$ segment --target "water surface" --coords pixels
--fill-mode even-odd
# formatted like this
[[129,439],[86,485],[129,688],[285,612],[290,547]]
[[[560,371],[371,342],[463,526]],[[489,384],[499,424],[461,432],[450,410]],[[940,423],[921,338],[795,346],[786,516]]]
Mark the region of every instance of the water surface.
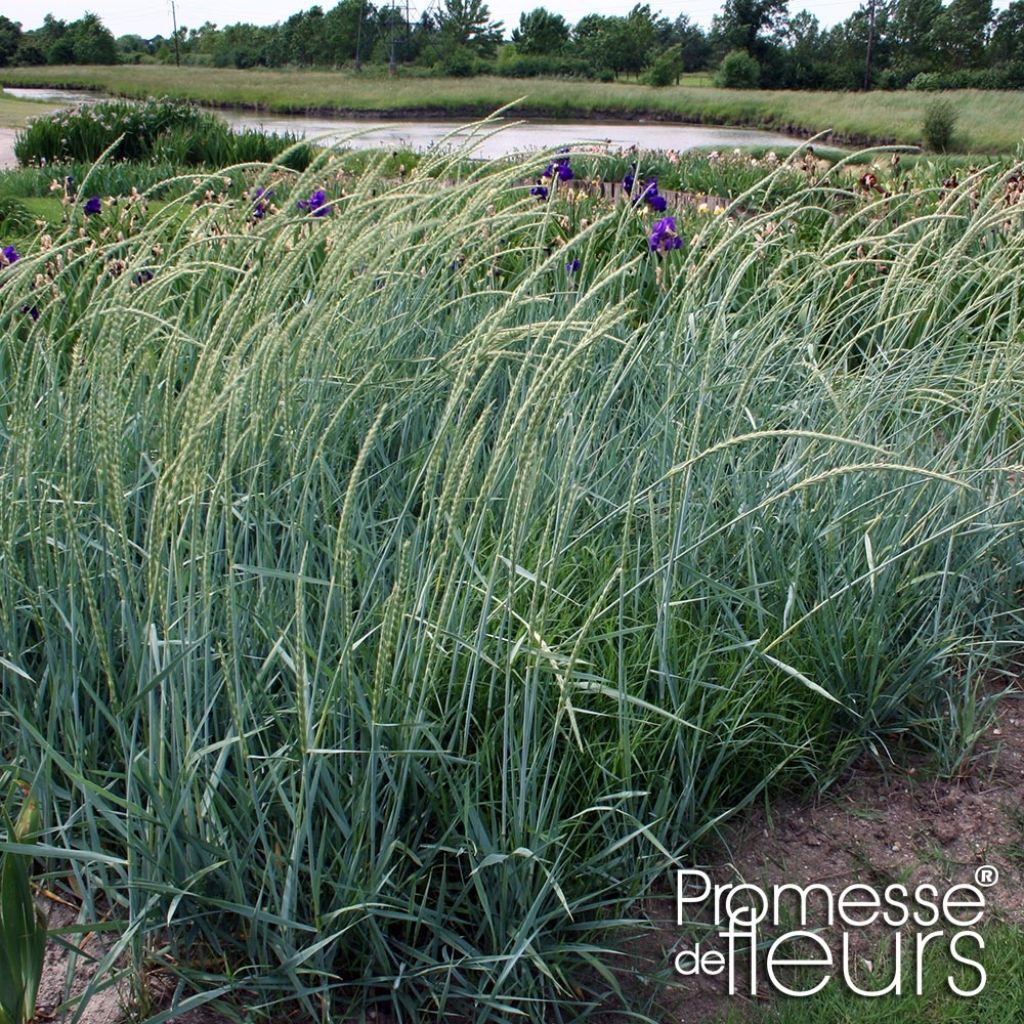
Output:
[[[511,117],[498,122],[506,126],[495,135],[491,127],[478,136],[473,153],[487,159],[533,149],[549,149],[564,145],[597,145],[615,150],[636,146],[644,149],[685,151],[697,147],[730,148],[755,145],[774,146],[792,145],[793,139],[778,133],[738,128],[686,125],[656,121],[518,121]],[[460,145],[469,137],[464,119],[400,120],[336,118],[327,116],[261,114],[239,109],[217,111],[236,130],[253,127],[276,133],[290,132],[328,143],[344,142],[354,148],[382,147],[421,150],[437,144]],[[53,89],[7,88],[3,90],[11,96],[69,105],[92,102],[105,97],[100,93]]]

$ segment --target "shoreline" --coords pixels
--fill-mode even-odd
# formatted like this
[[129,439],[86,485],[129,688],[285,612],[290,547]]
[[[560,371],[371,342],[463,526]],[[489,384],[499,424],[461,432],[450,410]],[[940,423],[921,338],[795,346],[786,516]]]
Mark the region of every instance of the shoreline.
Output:
[[[627,111],[619,107],[564,108],[532,103],[514,104],[514,112],[507,113],[512,119],[530,122],[555,122],[564,120],[629,124],[643,123],[777,132],[803,142],[821,135],[823,144],[859,146],[914,145],[900,140],[895,136],[843,132],[830,128],[810,129],[791,123],[781,123],[773,117],[735,119],[708,112],[694,114],[646,108]],[[358,120],[403,121],[445,121],[457,125],[485,119],[499,112],[488,105],[473,103],[457,106],[424,103],[399,107],[374,108],[316,104],[310,105],[287,103],[271,105],[247,100],[220,101],[196,98],[181,92],[169,96],[214,111],[241,111],[272,116],[300,116]],[[139,100],[139,96],[133,92],[55,78],[40,82],[13,84],[0,72],[0,87],[65,89],[101,93],[116,99]]]

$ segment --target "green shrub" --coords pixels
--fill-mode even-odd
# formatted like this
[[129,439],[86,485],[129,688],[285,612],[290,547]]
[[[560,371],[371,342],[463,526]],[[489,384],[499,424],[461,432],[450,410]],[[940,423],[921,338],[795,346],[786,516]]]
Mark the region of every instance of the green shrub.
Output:
[[756,89],[760,83],[761,70],[758,61],[745,50],[738,49],[730,52],[724,57],[715,76],[715,83],[717,87],[736,89]]
[[952,102],[946,99],[941,99],[932,102],[927,108],[922,130],[927,145],[936,152],[943,153],[948,151],[952,147],[955,137],[958,114]]
[[112,146],[110,159],[138,162],[156,161],[181,166],[217,166],[249,159],[269,161],[296,143],[298,137],[291,135],[271,135],[250,130],[236,137],[222,119],[189,103],[163,99],[136,103],[125,101],[111,101],[59,112],[36,119],[15,141],[15,155],[22,166],[93,162]]
[[438,67],[444,75],[454,77],[471,77],[478,72],[478,62],[476,57],[467,47],[457,46],[448,51],[439,63]]
[[672,85],[677,81],[682,69],[682,62],[680,48],[676,46],[663,51],[656,59],[646,74],[647,84],[656,87],[664,87]]

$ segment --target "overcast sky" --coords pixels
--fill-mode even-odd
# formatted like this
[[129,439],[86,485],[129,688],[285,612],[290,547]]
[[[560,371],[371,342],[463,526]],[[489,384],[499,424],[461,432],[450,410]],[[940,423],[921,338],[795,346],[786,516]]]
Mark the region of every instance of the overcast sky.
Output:
[[[169,36],[171,32],[171,0],[93,0],[85,4],[78,0],[3,0],[0,12],[28,29],[39,27],[46,12],[64,20],[76,20],[87,10],[95,12],[115,35],[135,33],[148,37],[157,34]],[[198,0],[176,0],[179,26],[197,27],[209,20],[220,26],[242,21],[266,24],[282,21],[295,12],[312,6],[314,0],[220,0],[215,4]],[[595,10],[594,4],[585,0],[551,0],[547,3],[525,0],[489,0],[493,19],[505,21],[506,35],[518,24],[519,12],[541,6],[560,13],[571,23]],[[721,7],[721,0],[668,0],[664,3],[651,2],[651,8],[674,20],[679,14],[687,14],[692,20],[707,26]],[[791,12],[807,7],[826,27],[841,21],[860,5],[857,0],[790,0]],[[606,0],[597,7],[601,14],[627,14],[637,0]],[[410,0],[410,11],[414,19],[440,0]],[[338,0],[319,0],[323,10],[330,9]],[[393,0],[401,7],[405,0]],[[372,0],[382,5],[386,0]]]

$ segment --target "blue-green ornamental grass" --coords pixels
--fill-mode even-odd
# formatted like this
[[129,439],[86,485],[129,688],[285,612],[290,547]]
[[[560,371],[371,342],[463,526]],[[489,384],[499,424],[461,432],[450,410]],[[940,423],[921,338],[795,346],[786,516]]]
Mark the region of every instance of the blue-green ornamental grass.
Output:
[[184,195],[148,212],[129,202],[88,217],[77,204],[62,235],[37,239],[0,271],[0,732],[5,759],[36,784],[50,885],[74,875],[87,921],[105,901],[134,967],[158,964],[183,979],[176,998],[228,995],[278,1018],[293,1003],[317,1021],[375,1007],[401,1020],[579,1020],[615,1004],[621,943],[653,882],[768,786],[827,787],[854,757],[911,747],[953,772],[983,727],[980,685],[1006,667],[1022,641],[1023,229],[1006,175],[995,170],[886,197],[806,174],[795,191],[762,178],[717,217],[696,206],[658,211],[588,193],[581,158],[541,203],[529,192],[545,164],[468,166],[460,155],[432,154],[412,174],[343,176],[326,153],[303,173],[257,167],[243,196]]

